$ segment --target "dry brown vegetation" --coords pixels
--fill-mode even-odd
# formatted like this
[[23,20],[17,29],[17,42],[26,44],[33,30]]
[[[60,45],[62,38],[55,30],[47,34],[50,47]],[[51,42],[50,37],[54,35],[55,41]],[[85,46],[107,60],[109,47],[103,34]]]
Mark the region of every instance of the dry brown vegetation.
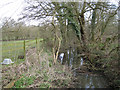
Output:
[[[12,66],[3,66],[2,73],[2,81],[3,85],[1,85],[5,88],[9,88],[16,87],[15,85],[16,85],[15,83],[20,79],[24,77],[23,74],[28,77],[35,76],[35,78],[32,84],[25,87],[29,88],[32,87],[32,88],[34,87],[43,87],[39,86],[46,83],[50,86],[49,87],[73,87],[69,85],[72,83],[70,83],[72,78],[72,74],[68,67],[64,66],[57,62],[56,65],[51,65],[53,64],[52,61],[53,61],[51,56],[48,55],[48,53],[44,52],[44,49],[41,50],[39,54],[37,54],[37,52],[35,48],[31,49],[26,53],[26,58],[25,62],[22,63],[18,65],[13,64]],[[48,86],[42,86],[45,87],[46,87]],[[24,84],[23,85],[24,87]]]

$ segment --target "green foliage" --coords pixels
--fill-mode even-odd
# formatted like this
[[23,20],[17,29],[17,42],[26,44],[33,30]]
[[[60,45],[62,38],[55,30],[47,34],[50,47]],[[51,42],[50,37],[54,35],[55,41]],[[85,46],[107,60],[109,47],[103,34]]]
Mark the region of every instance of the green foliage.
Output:
[[23,78],[17,80],[14,85],[13,88],[24,88],[29,85],[33,84],[34,80],[35,80],[35,76],[28,77],[23,75],[25,77],[21,77]]
[[44,83],[40,84],[39,88],[49,88],[51,85],[48,83]]
[[43,67],[46,63],[46,61],[42,61],[42,65]]
[[53,59],[49,59],[49,66],[50,68],[53,64]]
[[64,73],[63,70],[59,71],[61,70],[57,71],[54,71],[59,74]]
[[[66,16],[66,17],[68,20],[69,24],[67,25],[70,25],[72,28],[72,30],[75,30],[76,35],[79,40],[80,40],[80,29],[78,24],[76,20],[74,20],[76,19],[70,16]],[[72,11],[68,13],[70,13],[70,15],[72,15]]]
[[63,86],[67,86],[69,82],[70,81],[63,80]]
[[100,43],[98,47],[100,48],[100,49],[104,47],[106,45],[104,43]]
[[51,61],[50,63],[49,61],[49,67],[53,66],[52,65]]
[[48,81],[49,77],[48,78],[47,72],[48,71],[44,70],[42,72],[44,76],[44,78],[43,76],[44,81]]
[[44,75],[44,81],[48,81],[49,77],[45,74]]

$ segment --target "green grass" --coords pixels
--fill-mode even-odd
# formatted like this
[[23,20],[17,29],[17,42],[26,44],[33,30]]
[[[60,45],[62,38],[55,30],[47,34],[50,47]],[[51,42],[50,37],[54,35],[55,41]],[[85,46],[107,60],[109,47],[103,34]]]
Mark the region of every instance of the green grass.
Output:
[[[24,45],[24,40],[20,40],[18,41],[3,41],[2,44],[2,60],[3,62],[4,58],[9,58],[13,61],[17,63],[20,63],[25,60],[23,59],[18,59],[19,54],[20,55],[24,55],[24,47],[23,49]],[[27,50],[33,47],[37,47],[36,46],[36,40],[25,40],[25,44],[26,50]],[[43,39],[38,39],[37,41],[41,41]],[[41,45],[41,43],[38,44]]]

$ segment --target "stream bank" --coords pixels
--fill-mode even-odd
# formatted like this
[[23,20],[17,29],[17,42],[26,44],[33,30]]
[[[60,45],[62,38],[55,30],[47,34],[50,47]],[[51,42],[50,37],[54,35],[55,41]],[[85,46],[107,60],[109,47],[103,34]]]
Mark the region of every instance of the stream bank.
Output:
[[[79,56],[79,55],[76,49],[71,47],[67,49],[66,48],[64,52],[63,51],[59,53],[64,53],[64,59],[63,57],[62,63],[63,65],[67,65],[71,70],[72,71],[74,76],[73,83],[74,87],[77,88],[107,88],[109,87],[109,83],[107,79],[104,77],[103,73],[102,73],[98,71],[92,70],[92,68],[90,68],[90,66],[89,61],[85,58],[84,57],[84,56]],[[82,53],[80,54],[82,55]]]
[[[88,61],[83,57],[78,55],[77,50],[73,48],[65,49],[67,50],[63,52],[63,51],[59,53],[65,53],[64,56],[62,64],[60,63],[62,62],[57,62],[56,65],[53,65],[53,61],[51,52],[46,49],[41,50],[39,54],[37,53],[35,48],[33,48],[26,52],[26,58],[27,58],[25,62],[18,65],[12,64],[14,65],[6,67],[2,70],[3,80],[3,87],[6,88],[105,88],[109,87],[109,83],[107,79],[101,74],[98,72],[94,71],[88,67],[89,65]],[[31,83],[26,82],[27,80]]]

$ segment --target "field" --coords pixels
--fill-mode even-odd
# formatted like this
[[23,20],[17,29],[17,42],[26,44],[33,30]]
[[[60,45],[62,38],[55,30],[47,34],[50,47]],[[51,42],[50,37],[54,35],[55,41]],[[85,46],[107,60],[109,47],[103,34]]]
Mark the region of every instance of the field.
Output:
[[19,40],[15,41],[17,40],[13,41],[3,41],[2,44],[2,62],[5,58],[9,58],[14,62],[16,62],[21,63],[19,62],[24,61],[24,59],[17,58],[20,56],[24,56],[24,52],[31,48],[37,47],[35,46],[41,43],[37,43],[43,39],[38,39],[34,40],[25,40],[25,43],[24,40]]

